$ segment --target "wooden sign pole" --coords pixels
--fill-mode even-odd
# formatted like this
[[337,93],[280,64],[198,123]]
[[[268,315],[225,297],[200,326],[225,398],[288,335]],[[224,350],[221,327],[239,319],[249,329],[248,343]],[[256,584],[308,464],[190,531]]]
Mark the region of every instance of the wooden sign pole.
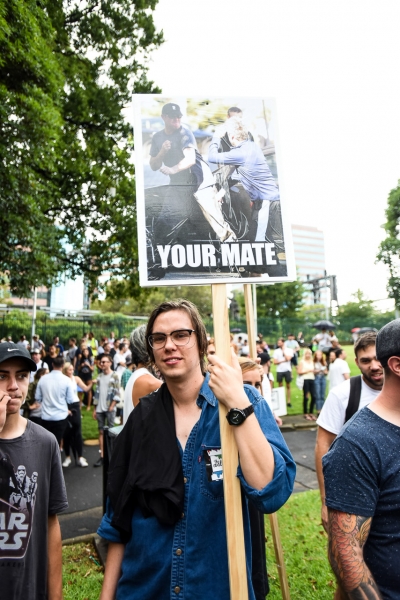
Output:
[[[283,600],[290,600],[290,594],[284,560],[283,550],[281,541],[278,521],[276,512],[269,515],[271,529],[275,553],[275,557],[278,570],[279,577],[282,595]],[[251,284],[244,284],[244,293],[246,317],[248,343],[250,350],[250,356],[254,361],[257,355],[256,348],[256,337],[257,333],[254,318],[254,309],[252,299],[252,289]]]
[[[230,590],[230,600],[248,600],[248,591],[242,509],[240,482],[237,477],[238,457],[238,452],[232,429],[225,418],[228,410],[219,402],[219,410],[220,430],[224,477],[223,478],[225,513],[229,568]],[[214,335],[216,352],[220,358],[231,365],[231,357],[229,319],[227,301],[227,284],[212,284]]]

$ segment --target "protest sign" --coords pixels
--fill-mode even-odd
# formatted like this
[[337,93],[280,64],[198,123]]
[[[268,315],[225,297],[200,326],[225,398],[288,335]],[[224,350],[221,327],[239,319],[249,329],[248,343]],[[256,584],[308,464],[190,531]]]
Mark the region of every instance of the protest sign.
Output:
[[218,283],[275,282],[295,279],[295,274],[290,227],[287,220],[281,173],[279,169],[279,150],[275,103],[271,98],[262,99],[230,97],[220,98],[171,97],[156,95],[139,95],[134,97],[135,117],[135,150],[140,282],[142,286],[185,284],[185,280],[193,284]]
[[[296,278],[290,227],[283,197],[275,102],[269,98],[260,99],[231,97],[201,98],[154,95],[136,95],[134,101],[135,164],[140,286],[212,284],[214,333],[217,354],[230,365],[231,359],[226,284],[289,282]],[[208,477],[223,479],[231,600],[245,600],[248,595],[240,484],[237,477],[238,453],[233,433],[226,419],[226,409],[220,402],[219,408],[222,457],[217,451],[207,457]]]

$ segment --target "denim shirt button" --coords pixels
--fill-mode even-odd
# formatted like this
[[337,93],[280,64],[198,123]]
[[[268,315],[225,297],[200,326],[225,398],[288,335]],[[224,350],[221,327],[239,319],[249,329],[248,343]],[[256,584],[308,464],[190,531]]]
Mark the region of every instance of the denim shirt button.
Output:
[[174,592],[177,594],[179,594],[181,590],[182,589],[178,586],[177,585],[174,589]]
[[181,515],[182,520],[185,516],[185,513],[182,512]]
[[185,484],[189,481],[188,480],[185,476],[184,478],[184,482]]
[[176,555],[180,556],[182,553],[182,551],[179,547],[176,551]]

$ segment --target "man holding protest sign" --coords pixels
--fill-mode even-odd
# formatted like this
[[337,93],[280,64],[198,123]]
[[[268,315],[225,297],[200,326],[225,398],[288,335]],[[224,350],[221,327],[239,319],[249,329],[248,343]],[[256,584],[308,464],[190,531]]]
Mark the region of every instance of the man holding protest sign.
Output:
[[[247,502],[251,501],[261,512],[270,513],[279,509],[291,494],[295,473],[294,462],[267,405],[252,387],[243,388],[241,372],[236,357],[232,357],[232,368],[215,356],[210,356],[208,372],[205,376],[206,332],[196,307],[187,300],[162,303],[152,312],[147,327],[148,352],[166,381],[160,389],[141,400],[118,439],[111,461],[108,484],[108,507],[98,533],[110,541],[104,584],[101,599],[183,599],[214,597],[223,600],[230,599],[224,506],[223,469],[218,410],[218,401],[226,406],[240,457],[238,475],[245,498],[243,515],[250,600],[255,600],[250,575],[250,534]],[[217,577],[212,573],[217,568]]]

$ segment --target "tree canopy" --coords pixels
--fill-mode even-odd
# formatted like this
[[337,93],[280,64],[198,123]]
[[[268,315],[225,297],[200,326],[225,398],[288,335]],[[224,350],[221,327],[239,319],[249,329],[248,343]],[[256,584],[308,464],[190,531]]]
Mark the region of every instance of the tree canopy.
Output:
[[368,299],[359,288],[351,297],[353,299],[339,307],[338,317],[341,321],[346,320],[352,320],[354,323],[354,327],[359,326],[363,326],[364,321],[370,320],[377,316],[377,314],[381,314],[375,309],[374,302]]
[[[257,315],[259,318],[266,317],[279,317],[284,318],[297,316],[299,311],[304,303],[304,299],[305,289],[300,280],[290,282],[285,282],[273,285],[257,285]],[[240,307],[240,312],[241,316],[245,316],[245,310],[244,297],[242,292],[235,291],[234,296]]]
[[127,315],[139,315],[148,316],[157,304],[162,302],[184,298],[194,303],[203,317],[211,316],[212,310],[211,286],[177,286],[171,287],[167,286],[163,287],[147,289],[145,293],[132,297],[122,296],[122,291],[116,291],[115,286],[119,284],[115,282],[107,285],[107,296],[105,300],[93,302],[92,308],[104,312],[121,313]]
[[134,169],[131,159],[132,135],[123,114],[133,92],[147,93],[160,91],[146,78],[148,53],[162,43],[162,34],[156,31],[152,16],[157,0],[89,0],[85,3],[50,0],[0,0],[0,207],[2,218],[2,234],[0,244],[0,273],[8,277],[11,291],[26,296],[34,286],[51,285],[63,271],[70,275],[84,274],[93,291],[102,271],[124,281],[119,287],[132,294],[138,290]]
[[394,299],[396,307],[400,307],[400,274],[399,270],[400,258],[400,180],[398,186],[391,191],[388,198],[388,202],[386,212],[386,222],[384,226],[387,236],[380,246],[377,259],[382,262],[389,267],[389,277],[387,289],[390,297]]

